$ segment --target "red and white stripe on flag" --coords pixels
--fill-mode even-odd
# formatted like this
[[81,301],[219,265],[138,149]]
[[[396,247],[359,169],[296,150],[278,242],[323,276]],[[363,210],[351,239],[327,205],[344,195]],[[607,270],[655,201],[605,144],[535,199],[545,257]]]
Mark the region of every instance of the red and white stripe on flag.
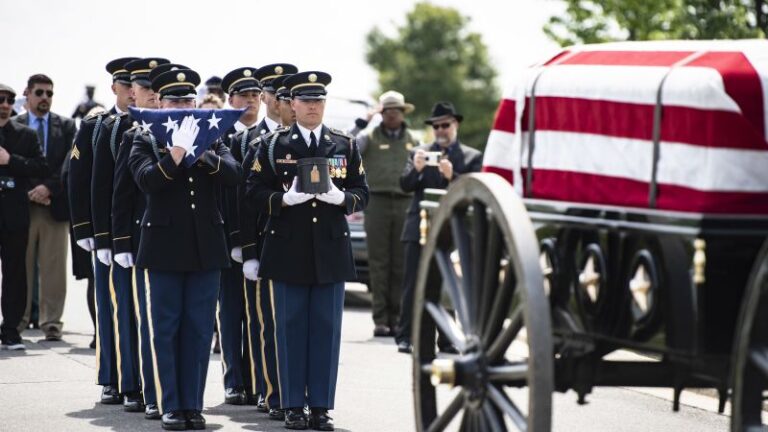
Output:
[[656,207],[660,209],[704,213],[768,214],[768,95],[768,41],[641,42],[592,45],[562,52],[547,62],[529,69],[521,84],[505,95],[499,105],[486,149],[484,171],[497,173],[510,181],[521,191],[528,167],[528,132],[532,89],[535,81],[535,148],[531,162],[533,169],[530,195],[534,198],[646,208],[649,204],[649,187],[652,173],[654,113],[659,86],[664,79],[661,96],[663,111],[660,132],[660,156],[657,173],[658,195]]

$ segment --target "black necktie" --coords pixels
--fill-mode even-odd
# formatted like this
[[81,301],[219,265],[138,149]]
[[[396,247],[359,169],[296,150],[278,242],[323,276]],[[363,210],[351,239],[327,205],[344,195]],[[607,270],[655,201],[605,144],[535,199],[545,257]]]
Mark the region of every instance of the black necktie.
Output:
[[44,129],[43,118],[38,117],[37,120],[37,134],[39,139],[40,147],[44,156],[46,154],[45,137],[45,133]]
[[318,146],[316,138],[314,132],[310,132],[310,144],[309,148],[310,154],[311,157],[315,157],[317,154]]

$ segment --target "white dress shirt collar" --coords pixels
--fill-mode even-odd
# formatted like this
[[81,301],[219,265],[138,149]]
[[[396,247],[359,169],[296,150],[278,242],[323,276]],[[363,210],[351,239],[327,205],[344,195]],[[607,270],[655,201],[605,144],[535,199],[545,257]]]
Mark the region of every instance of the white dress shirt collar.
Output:
[[316,128],[311,130],[304,127],[297,123],[296,124],[308,147],[310,146],[311,141],[310,137],[310,133],[313,132],[317,141],[318,146],[319,146],[322,130],[323,125],[321,124],[316,127]]
[[278,129],[281,125],[267,116],[266,117],[265,115],[264,120],[269,130],[270,131],[274,131]]

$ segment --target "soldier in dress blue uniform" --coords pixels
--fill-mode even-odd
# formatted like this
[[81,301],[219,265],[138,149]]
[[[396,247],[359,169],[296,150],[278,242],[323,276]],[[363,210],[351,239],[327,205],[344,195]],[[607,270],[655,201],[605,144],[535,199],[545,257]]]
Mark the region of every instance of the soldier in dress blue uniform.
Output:
[[[119,393],[124,396],[123,405],[127,412],[143,412],[145,408],[141,391],[137,326],[133,295],[132,272],[129,268],[113,264],[112,224],[111,217],[115,164],[124,133],[133,126],[133,120],[128,112],[114,114],[104,119],[94,152],[93,170],[91,188],[91,207],[97,256],[102,264],[110,266],[109,290],[113,308],[113,325],[115,329]],[[137,81],[146,81],[149,71],[161,64],[170,63],[167,59],[154,57],[143,59],[136,59],[124,65],[131,75],[132,90]]]
[[[115,162],[111,210],[112,238],[114,261],[117,265],[130,272],[132,285],[133,310],[136,316],[138,341],[140,379],[145,409],[145,419],[160,419],[153,376],[153,367],[146,309],[143,270],[135,267],[135,258],[138,252],[141,230],[140,222],[145,210],[145,201],[143,193],[138,189],[128,168],[128,160],[135,136],[141,133],[141,129],[134,121],[134,126],[123,134]],[[156,58],[145,58],[129,62],[126,66],[131,74],[132,88],[136,108],[158,109],[157,97],[151,87],[151,79],[164,71],[189,68],[180,64],[163,63]]]
[[[95,249],[94,231],[91,210],[91,188],[94,153],[102,123],[110,116],[125,112],[132,101],[130,90],[130,74],[124,65],[137,58],[127,57],[113,60],[106,65],[106,70],[112,77],[112,89],[116,96],[116,104],[105,114],[99,114],[86,117],[82,122],[71,151],[68,184],[68,191],[73,232],[78,245],[85,250],[91,252]],[[109,267],[94,259],[96,322],[96,344],[97,384],[103,386],[101,398],[101,402],[107,404],[121,403],[122,399],[118,392],[118,374],[112,314],[112,306],[109,289]]]
[[[135,137],[128,164],[135,181],[146,196],[146,208],[143,219],[136,266],[144,269],[146,302],[154,365],[154,378],[163,428],[172,430],[205,429],[205,420],[201,414],[221,269],[231,266],[222,217],[218,209],[218,196],[221,186],[236,186],[241,178],[241,169],[221,140],[216,142],[189,168],[181,162],[191,152],[197,132],[195,124],[184,119],[172,135],[172,147],[165,147],[165,143],[157,143],[151,132],[143,132]],[[160,73],[152,80],[152,88],[158,95],[162,108],[195,108],[195,87],[200,83],[199,74],[187,68]]]
[[[275,321],[281,405],[285,410],[285,426],[290,429],[334,430],[334,425],[327,411],[333,409],[338,368],[345,281],[355,278],[355,270],[346,215],[363,210],[368,200],[368,192],[363,165],[354,138],[341,131],[322,125],[327,85],[332,79],[327,73],[312,71],[295,74],[285,80],[286,87],[290,89],[297,122],[290,128],[281,129],[264,137],[248,178],[246,199],[252,200],[258,211],[269,216],[258,275],[264,280],[270,280]],[[328,157],[331,188],[329,192],[313,195],[297,192],[297,160],[308,157]],[[304,406],[310,407],[309,419],[304,412]]]
[[[222,190],[222,200],[221,205],[225,223],[225,229],[228,234],[228,248],[231,252],[232,267],[222,271],[221,286],[217,310],[217,320],[220,338],[221,354],[225,392],[225,403],[239,405],[249,402],[258,404],[258,395],[264,393],[262,382],[260,357],[254,354],[259,344],[260,325],[255,312],[255,291],[246,286],[242,270],[242,254],[239,240],[238,187],[227,187]],[[243,147],[247,147],[247,130],[256,126],[260,106],[261,84],[255,77],[257,67],[241,67],[227,73],[223,78],[222,87],[228,95],[230,105],[234,108],[248,108],[235,126],[239,133],[227,139],[231,154],[238,163],[242,163]]]
[[[274,339],[274,327],[269,281],[257,281],[257,261],[263,246],[263,233],[266,225],[267,215],[258,213],[252,204],[243,198],[245,188],[243,187],[240,194],[240,220],[248,222],[239,226],[243,258],[247,264],[243,267],[249,292],[254,292],[257,300],[253,302],[262,328],[260,332],[260,343],[253,355],[261,359],[262,374],[258,375],[262,378],[259,384],[264,391],[263,398],[258,404],[260,410],[269,412],[269,417],[276,420],[284,420],[284,414],[280,407],[280,398],[277,373],[277,363]],[[266,101],[268,110],[267,116],[254,128],[248,130],[247,136],[236,135],[235,140],[242,145],[241,137],[249,139],[247,149],[242,165],[246,173],[253,163],[257,149],[266,133],[270,131],[270,127],[279,129],[282,122],[276,124],[270,117],[270,109],[271,93],[277,93],[278,83],[297,71],[296,66],[286,63],[278,63],[261,67],[257,73],[263,80],[262,84],[264,88],[262,99]],[[234,154],[239,150],[232,150]]]

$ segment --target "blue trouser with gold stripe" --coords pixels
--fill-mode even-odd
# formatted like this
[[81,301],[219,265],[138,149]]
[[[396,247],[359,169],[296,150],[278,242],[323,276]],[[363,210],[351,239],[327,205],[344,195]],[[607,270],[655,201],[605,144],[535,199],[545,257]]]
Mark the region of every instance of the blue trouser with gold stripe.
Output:
[[96,258],[94,253],[93,258],[95,290],[94,288],[96,312],[96,352],[97,384],[103,386],[118,384],[118,371],[116,361],[116,354],[113,321],[113,311],[110,293],[110,267],[103,264]]
[[220,270],[184,272],[145,270],[145,288],[147,295],[147,309],[153,357],[155,386],[158,398],[158,407],[162,413],[183,410],[202,410],[205,385],[215,318],[215,313],[220,281]]
[[344,298],[344,282],[316,285],[301,285],[282,283],[274,280],[272,294],[276,328],[277,354],[281,403],[282,408],[297,408],[307,405],[312,408],[334,409],[334,405],[341,337],[341,328]]
[[157,404],[157,399],[154,381],[154,371],[148,320],[146,304],[145,277],[143,269],[133,267],[133,275],[134,309],[136,313],[138,335],[139,361],[141,384],[145,404]]
[[110,294],[112,301],[117,366],[118,370],[118,389],[121,394],[125,394],[140,391],[140,385],[138,359],[138,336],[133,294],[132,270],[121,267],[117,264],[112,264],[110,271]]
[[253,327],[254,315],[249,309],[249,300],[241,265],[234,263],[231,268],[221,270],[221,282],[217,310],[217,319],[221,349],[221,359],[224,383],[224,388],[243,388],[249,393],[254,395],[259,392],[256,359],[252,354],[250,347],[258,334],[257,329]]
[[249,291],[254,292],[257,300],[254,302],[259,325],[258,346],[254,347],[254,355],[260,358],[259,363],[262,369],[261,377],[263,382],[262,391],[268,407],[274,409],[281,408],[276,356],[275,321],[272,305],[272,289],[269,280],[261,280],[257,282],[247,281]]

